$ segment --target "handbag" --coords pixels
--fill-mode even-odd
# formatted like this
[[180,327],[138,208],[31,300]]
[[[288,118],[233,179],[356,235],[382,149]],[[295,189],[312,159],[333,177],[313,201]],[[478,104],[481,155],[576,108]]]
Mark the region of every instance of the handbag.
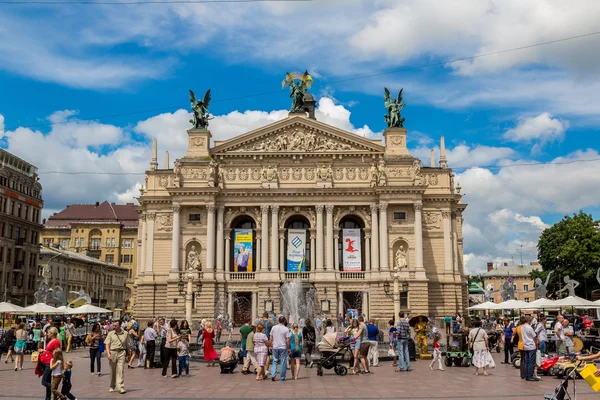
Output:
[[99,343],[98,351],[101,353],[103,353],[105,350],[105,345],[103,340],[100,340]]

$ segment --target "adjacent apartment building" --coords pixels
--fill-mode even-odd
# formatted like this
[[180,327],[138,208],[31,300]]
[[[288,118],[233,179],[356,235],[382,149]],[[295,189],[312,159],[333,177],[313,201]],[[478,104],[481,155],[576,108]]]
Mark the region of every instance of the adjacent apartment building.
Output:
[[62,290],[67,304],[77,299],[81,291],[89,295],[94,305],[111,309],[123,307],[127,299],[127,291],[126,284],[129,270],[82,254],[56,248],[42,246],[39,263],[39,271],[48,270],[47,278],[49,287],[56,291]]
[[535,300],[535,283],[529,274],[534,270],[542,269],[538,262],[532,262],[528,265],[509,266],[508,262],[504,262],[502,266],[494,267],[494,263],[490,262],[487,265],[487,272],[482,275],[483,283],[484,288],[491,284],[494,292],[491,296],[491,301],[498,303],[502,302],[500,291],[501,286],[510,277],[512,278],[515,292],[515,299],[529,302]]
[[39,243],[42,226],[40,222],[43,203],[41,194],[42,188],[38,180],[37,168],[29,163],[0,148],[0,263],[1,267],[0,282],[0,301],[8,301],[23,306],[34,304],[34,294],[37,288],[37,266],[39,254]]
[[127,269],[127,294],[121,308],[127,308],[132,305],[133,280],[137,273],[137,252],[138,214],[135,207],[132,203],[120,205],[106,201],[102,203],[70,205],[60,212],[55,214],[43,222],[44,228],[41,239],[44,246],[58,248],[97,259],[109,264],[120,266]]

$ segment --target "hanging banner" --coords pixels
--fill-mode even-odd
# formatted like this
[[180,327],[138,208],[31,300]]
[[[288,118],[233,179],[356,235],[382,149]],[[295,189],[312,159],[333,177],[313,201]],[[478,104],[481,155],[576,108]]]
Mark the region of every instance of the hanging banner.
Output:
[[287,251],[287,261],[286,272],[305,272],[306,231],[303,229],[288,229],[287,232],[288,236]]
[[253,229],[234,229],[234,256],[233,258],[234,272],[253,272]]
[[342,244],[343,252],[343,270],[346,271],[361,272],[361,250],[360,229],[343,229]]

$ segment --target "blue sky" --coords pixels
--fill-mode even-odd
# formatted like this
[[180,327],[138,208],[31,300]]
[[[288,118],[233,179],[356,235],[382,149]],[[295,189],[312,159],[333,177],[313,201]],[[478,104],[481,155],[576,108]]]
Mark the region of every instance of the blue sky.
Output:
[[[130,201],[136,194],[149,160],[151,138],[158,137],[160,151],[170,150],[172,160],[185,152],[188,123],[188,88],[200,93],[211,87],[213,95],[211,132],[219,141],[285,117],[289,102],[288,93],[280,88],[285,72],[309,69],[316,79],[312,92],[319,100],[318,119],[360,135],[377,137],[384,128],[383,87],[404,88],[410,152],[429,164],[429,149],[437,149],[440,135],[445,135],[449,160],[466,195],[465,258],[469,271],[481,270],[489,260],[519,259],[522,244],[525,262],[534,260],[539,232],[565,215],[580,210],[600,214],[600,162],[579,162],[599,158],[600,34],[451,64],[334,83],[343,80],[483,53],[493,52],[595,32],[600,15],[600,5],[590,0],[581,0],[576,8],[559,1],[466,1],[318,0],[305,3],[115,5],[111,6],[0,6],[0,145],[40,167],[47,215],[69,204],[100,200]],[[43,174],[49,171],[105,171],[138,175],[74,175]],[[505,165],[555,161],[572,164],[511,167]],[[242,95],[268,93],[258,96],[228,101]]]

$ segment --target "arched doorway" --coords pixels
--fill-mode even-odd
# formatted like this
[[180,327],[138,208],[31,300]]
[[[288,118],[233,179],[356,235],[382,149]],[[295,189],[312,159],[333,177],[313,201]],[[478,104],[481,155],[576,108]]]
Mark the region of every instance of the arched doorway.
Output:
[[[365,271],[365,252],[364,221],[359,217],[355,215],[347,215],[340,220],[339,227],[338,254],[338,269],[341,271]],[[346,259],[344,259],[344,250],[350,249],[350,252],[346,251]],[[357,252],[360,257],[355,257]]]
[[256,222],[250,217],[246,215],[243,215],[236,218],[231,225],[231,243],[233,243],[231,251],[231,258],[232,262],[230,268],[230,272],[254,272],[254,253],[256,250]]
[[[286,221],[285,228],[284,252],[286,261],[284,267],[285,271],[294,272],[298,272],[299,263],[301,263],[300,270],[306,272],[311,271],[311,255],[310,238],[310,223],[304,216],[298,215],[293,215]],[[290,232],[294,234],[292,238]],[[291,248],[290,245],[290,238],[291,240]]]

